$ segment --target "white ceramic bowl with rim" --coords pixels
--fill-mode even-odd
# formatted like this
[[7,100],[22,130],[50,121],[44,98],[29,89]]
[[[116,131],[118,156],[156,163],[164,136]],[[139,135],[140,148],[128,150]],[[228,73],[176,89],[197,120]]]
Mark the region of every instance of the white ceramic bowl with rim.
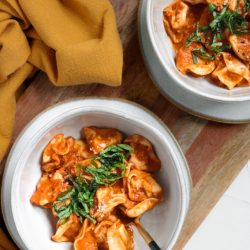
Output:
[[175,0],[142,0],[139,12],[139,34],[143,55],[150,74],[154,82],[161,92],[164,95],[179,107],[195,115],[205,118],[218,121],[236,123],[246,122],[250,121],[250,87],[237,87],[232,90],[220,87],[206,79],[201,77],[197,78],[187,75],[181,74],[176,67],[175,62],[175,53],[171,41],[164,28],[163,19],[163,9]]
[[[151,141],[154,146],[158,156],[162,162],[162,168],[157,174],[157,179],[163,188],[164,192],[164,201],[143,216],[141,221],[161,247],[163,249],[171,249],[178,238],[188,210],[190,197],[191,183],[187,164],[178,144],[169,130],[155,115],[138,105],[128,101],[118,99],[96,98],[87,98],[85,99],[76,99],[58,104],[46,110],[33,119],[22,132],[14,144],[8,157],[3,178],[2,189],[2,209],[5,222],[10,233],[19,248],[23,249],[36,250],[52,249],[57,250],[61,249],[66,250],[72,249],[72,243],[55,243],[50,239],[55,231],[55,222],[50,211],[32,205],[29,200],[41,175],[40,160],[43,149],[52,137],[59,133],[80,138],[80,129],[87,126],[110,127],[116,128],[126,135],[137,134],[143,135]],[[136,249],[148,249],[141,238],[136,234],[135,241]]]

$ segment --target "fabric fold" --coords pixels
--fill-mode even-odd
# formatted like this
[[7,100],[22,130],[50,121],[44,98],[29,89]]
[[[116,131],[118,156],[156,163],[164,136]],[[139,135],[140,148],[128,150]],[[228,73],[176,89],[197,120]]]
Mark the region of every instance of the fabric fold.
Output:
[[123,59],[121,42],[117,30],[114,11],[108,0],[24,0],[0,0],[0,7],[0,121],[0,161],[5,153],[11,137],[15,111],[15,93],[24,80],[32,73],[33,69],[39,69],[45,72],[53,84],[60,86],[67,86],[75,84],[93,83],[102,83],[111,86],[119,86],[121,83]]

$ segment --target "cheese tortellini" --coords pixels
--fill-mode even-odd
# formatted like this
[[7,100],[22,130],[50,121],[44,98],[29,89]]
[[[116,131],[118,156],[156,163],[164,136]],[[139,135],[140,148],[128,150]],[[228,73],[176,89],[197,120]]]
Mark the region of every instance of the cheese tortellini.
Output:
[[164,9],[164,24],[166,31],[169,35],[175,44],[181,42],[185,35],[187,22],[190,21],[194,20],[191,12],[189,6],[185,3],[181,1],[176,1]]
[[215,70],[212,74],[213,77],[219,79],[221,83],[225,85],[230,89],[234,88],[235,86],[241,82],[246,81],[247,81],[249,85],[249,68],[238,59],[230,54],[231,53],[222,52],[221,55],[220,59]]
[[32,204],[49,209],[57,220],[55,232],[51,239],[56,242],[73,242],[75,250],[91,250],[104,249],[115,250],[134,250],[133,232],[130,222],[152,208],[162,200],[162,189],[152,174],[161,168],[161,163],[150,141],[140,135],[131,135],[126,138],[120,131],[110,128],[87,127],[82,130],[83,138],[79,140],[62,134],[55,135],[45,148],[42,155],[41,163],[42,175],[30,200]]
[[163,9],[163,22],[165,29],[171,40],[176,53],[175,61],[177,69],[183,74],[188,74],[194,77],[205,77],[217,84],[221,87],[225,87],[230,90],[235,87],[250,86],[249,76],[250,54],[250,21],[249,17],[250,11],[249,4],[243,0],[175,0]]

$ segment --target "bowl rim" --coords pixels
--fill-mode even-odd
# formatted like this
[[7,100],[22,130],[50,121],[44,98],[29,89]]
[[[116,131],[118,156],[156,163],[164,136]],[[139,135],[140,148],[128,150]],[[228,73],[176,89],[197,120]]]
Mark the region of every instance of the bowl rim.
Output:
[[[167,67],[166,66],[161,52],[157,45],[157,43],[155,39],[155,35],[153,31],[154,30],[152,26],[152,18],[151,14],[152,6],[154,0],[142,0],[140,4],[139,13],[139,15],[142,15],[142,11],[145,16],[146,16],[145,21],[146,27],[149,37],[151,43],[154,51],[155,52],[160,63],[163,67],[166,73],[174,83],[179,85],[179,87],[183,88],[187,91],[195,95],[196,95],[200,96],[209,100],[213,100],[215,101],[228,103],[229,102],[236,102],[249,101],[250,99],[250,95],[246,96],[233,96],[235,97],[229,96],[219,96],[207,93],[203,91],[197,89],[192,86],[187,84],[183,81],[175,77],[171,70]],[[231,91],[226,89],[226,91],[230,92]]]
[[[115,102],[119,104],[123,104],[139,110],[146,113],[150,116],[161,126],[165,133],[169,136],[168,140],[175,148],[175,159],[178,155],[178,161],[175,161],[176,165],[176,169],[179,178],[181,191],[181,202],[182,206],[180,212],[179,219],[169,245],[166,249],[170,249],[175,244],[185,220],[189,207],[191,194],[192,180],[187,162],[178,143],[163,121],[153,113],[144,107],[136,103],[119,98],[95,97],[89,97],[85,98],[73,98],[66,101],[60,102],[47,108],[34,117],[24,128],[19,135],[12,147],[8,156],[5,166],[2,182],[1,199],[1,203],[4,221],[10,234],[18,246],[22,249],[26,247],[18,232],[19,232],[14,219],[14,215],[12,212],[12,203],[11,197],[13,185],[14,174],[17,167],[10,162],[14,161],[12,156],[17,148],[20,141],[33,125],[41,119],[47,114],[65,105],[82,103],[84,109],[84,101],[91,101],[95,103],[96,101],[109,102]],[[94,112],[101,108],[101,104],[96,104]],[[109,113],[114,114],[111,110],[106,112]],[[125,117],[123,113],[120,117]],[[118,112],[119,105],[116,108]],[[174,156],[173,151],[171,156]]]

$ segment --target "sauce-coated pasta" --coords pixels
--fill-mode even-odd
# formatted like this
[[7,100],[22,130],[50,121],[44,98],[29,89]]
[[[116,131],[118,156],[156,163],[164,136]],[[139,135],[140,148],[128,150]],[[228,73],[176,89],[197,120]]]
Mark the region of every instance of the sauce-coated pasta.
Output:
[[51,239],[57,242],[72,242],[75,250],[95,250],[99,249],[120,250],[134,250],[133,236],[130,221],[154,207],[162,198],[162,188],[153,177],[153,173],[161,168],[161,163],[157,156],[151,143],[141,135],[132,135],[126,138],[116,129],[106,128],[87,127],[82,130],[83,139],[79,140],[60,134],[55,135],[45,148],[43,152],[41,164],[42,176],[37,185],[36,190],[30,200],[32,204],[51,210],[54,216],[58,219],[55,232]]
[[176,68],[183,74],[189,74],[195,77],[205,77],[209,79],[220,86],[232,89],[237,86],[250,86],[250,0],[175,0],[163,10],[163,21],[165,29],[171,40],[176,53]]

